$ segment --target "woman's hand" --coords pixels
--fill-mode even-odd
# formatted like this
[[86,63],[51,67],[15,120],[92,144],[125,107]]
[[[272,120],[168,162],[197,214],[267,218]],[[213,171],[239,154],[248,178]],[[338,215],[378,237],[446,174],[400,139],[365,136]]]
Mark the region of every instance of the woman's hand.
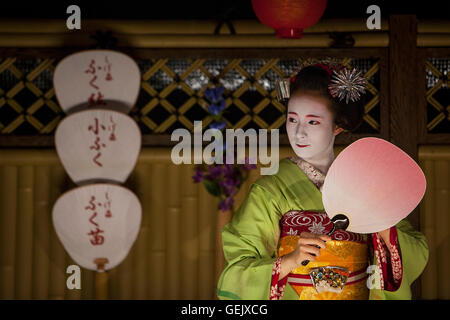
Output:
[[327,235],[320,235],[306,232],[302,232],[298,240],[296,249],[292,252],[286,255],[281,258],[281,264],[280,279],[284,278],[287,275],[294,269],[300,266],[304,260],[315,261],[318,256],[320,256],[320,249],[325,249],[326,245],[326,241],[330,241],[332,239]]

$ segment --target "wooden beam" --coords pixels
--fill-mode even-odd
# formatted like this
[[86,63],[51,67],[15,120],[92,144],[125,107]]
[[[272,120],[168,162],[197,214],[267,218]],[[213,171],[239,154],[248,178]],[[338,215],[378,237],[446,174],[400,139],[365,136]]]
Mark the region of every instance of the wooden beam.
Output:
[[[54,135],[18,135],[0,134],[0,148],[55,148],[54,139]],[[170,147],[174,146],[179,142],[175,141],[171,141],[171,134],[146,134],[142,136],[142,147]],[[354,134],[349,132],[340,134],[336,139],[335,144],[344,146],[364,137],[376,137],[384,139],[388,139],[388,137],[380,134]],[[286,134],[279,134],[279,146],[289,146],[290,144]],[[211,143],[208,141],[202,144],[206,146]]]
[[[418,136],[419,132],[418,105],[417,87],[423,84],[423,78],[418,80],[419,68],[422,67],[417,64],[417,21],[415,15],[394,15],[389,18],[390,47],[389,45],[390,105],[390,141],[399,147],[407,153],[418,163]],[[419,209],[417,208],[407,217],[415,229],[420,230],[420,224]],[[413,283],[412,290],[413,298],[420,298],[421,294],[421,286],[420,280]]]
[[[390,17],[390,44],[389,55],[390,93],[390,141],[400,147],[411,156],[414,160],[418,161],[417,136],[418,138],[417,98],[415,94],[418,85],[417,76],[418,72],[416,43],[417,33],[417,22],[415,16],[405,15],[395,15]],[[418,216],[411,220],[418,228]]]
[[[383,59],[387,54],[387,48],[327,48],[278,48],[268,47],[263,50],[256,48],[204,48],[200,49],[192,48],[144,48],[122,47],[116,49],[129,55],[135,59],[181,58],[188,57],[192,59],[199,58],[205,58],[209,59],[220,58],[228,59],[251,58],[264,58],[268,59],[279,58],[327,57],[330,56],[338,58],[378,58]],[[34,47],[24,48],[0,47],[0,58],[6,58],[10,57],[36,59],[37,58],[62,58],[70,54],[88,49],[85,47],[44,48]]]

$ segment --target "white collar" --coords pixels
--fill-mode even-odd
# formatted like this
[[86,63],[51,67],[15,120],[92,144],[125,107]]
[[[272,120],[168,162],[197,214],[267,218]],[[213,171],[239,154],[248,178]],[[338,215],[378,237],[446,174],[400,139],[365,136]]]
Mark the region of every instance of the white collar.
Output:
[[289,159],[297,165],[307,176],[316,186],[321,192],[325,177],[325,176],[321,171],[306,161],[298,157],[290,157]]

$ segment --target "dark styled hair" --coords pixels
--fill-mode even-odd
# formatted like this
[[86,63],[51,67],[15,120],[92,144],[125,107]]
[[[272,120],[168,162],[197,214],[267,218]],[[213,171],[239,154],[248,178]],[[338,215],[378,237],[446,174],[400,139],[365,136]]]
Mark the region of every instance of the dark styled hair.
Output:
[[330,74],[325,68],[316,65],[303,68],[291,81],[290,86],[290,96],[292,97],[295,93],[300,92],[317,94],[322,97],[326,98],[330,102],[328,106],[334,117],[334,123],[338,126],[349,131],[354,131],[361,125],[364,114],[364,95],[356,102],[350,102],[347,104],[344,100],[340,101],[336,98],[333,98],[328,89],[330,78]]

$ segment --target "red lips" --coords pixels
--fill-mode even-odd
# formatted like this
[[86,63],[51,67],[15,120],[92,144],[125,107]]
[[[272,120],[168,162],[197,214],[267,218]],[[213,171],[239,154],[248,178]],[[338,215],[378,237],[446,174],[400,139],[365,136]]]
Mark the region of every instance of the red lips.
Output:
[[309,146],[307,145],[301,145],[297,144],[297,147],[303,148]]

